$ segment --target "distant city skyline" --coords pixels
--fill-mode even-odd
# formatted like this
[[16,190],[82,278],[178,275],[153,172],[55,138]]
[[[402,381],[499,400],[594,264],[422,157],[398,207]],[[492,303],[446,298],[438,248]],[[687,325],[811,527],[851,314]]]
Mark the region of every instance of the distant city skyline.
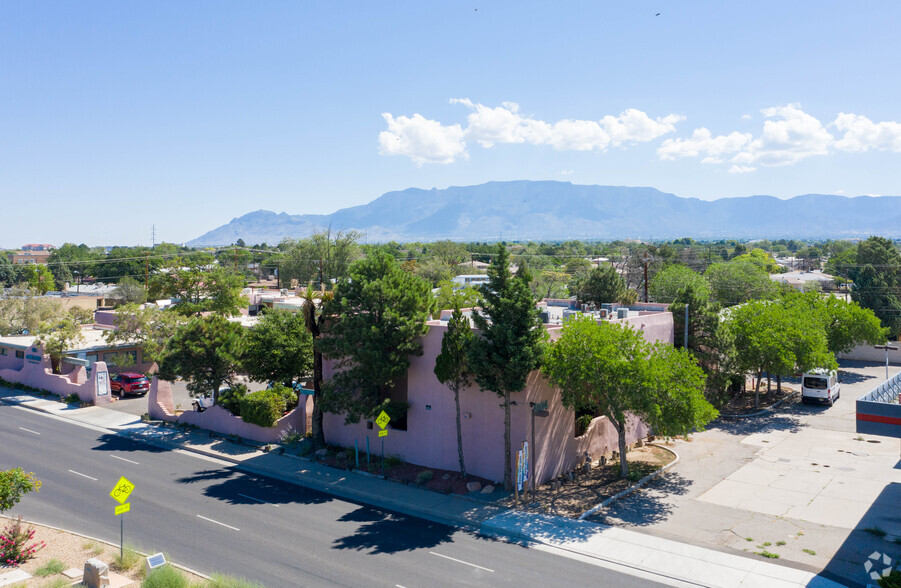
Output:
[[709,199],[767,194],[781,198],[810,193],[861,195],[901,195],[901,76],[899,71],[901,5],[893,2],[693,3],[513,3],[250,3],[210,0],[188,3],[50,2],[6,4],[0,26],[0,87],[0,193],[4,209],[0,247],[12,249],[28,243],[149,246],[154,224],[157,242],[185,242],[258,208],[293,214],[325,214],[371,201],[386,192],[413,187],[428,189],[516,179],[570,181],[576,184],[653,187],[679,196]]

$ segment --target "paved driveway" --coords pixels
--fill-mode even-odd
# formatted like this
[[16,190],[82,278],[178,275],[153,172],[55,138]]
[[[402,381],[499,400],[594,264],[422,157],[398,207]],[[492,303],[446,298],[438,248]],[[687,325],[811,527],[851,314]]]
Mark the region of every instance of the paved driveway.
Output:
[[[147,396],[127,396],[105,406],[108,408],[138,416],[148,412],[148,400]],[[173,401],[177,409],[188,410],[192,410],[192,403],[193,399],[187,389],[186,384],[182,381],[172,382],[171,387],[173,395]],[[248,385],[248,389],[252,391],[266,388],[266,384],[263,384],[242,380],[242,382]]]
[[[691,442],[677,441],[672,445],[682,459],[665,478],[595,517],[598,521],[641,529],[651,534],[751,553],[764,550],[780,555],[779,560],[817,571],[824,569],[844,583],[865,582],[862,565],[873,550],[888,553],[897,560],[901,547],[863,530],[866,526],[901,536],[901,441],[855,434],[855,400],[885,379],[885,365],[842,361],[843,394],[833,407],[810,406],[795,402],[766,417],[713,423],[708,431],[694,435]],[[891,376],[900,370],[893,366]]]

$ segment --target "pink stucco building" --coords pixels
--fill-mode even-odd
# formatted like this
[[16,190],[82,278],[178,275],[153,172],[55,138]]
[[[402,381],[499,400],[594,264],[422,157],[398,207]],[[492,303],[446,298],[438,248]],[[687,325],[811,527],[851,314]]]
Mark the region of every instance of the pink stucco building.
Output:
[[[364,448],[367,436],[373,450],[380,449],[380,442],[384,439],[386,455],[396,455],[408,462],[441,469],[458,470],[458,460],[454,398],[452,392],[438,381],[433,371],[447,325],[446,321],[430,321],[428,333],[423,337],[423,355],[411,358],[406,382],[399,385],[409,406],[405,431],[389,427],[387,437],[378,438],[378,426],[369,421],[345,424],[343,415],[324,414],[324,426],[327,443],[353,448],[355,441]],[[595,418],[585,435],[575,438],[575,414],[561,405],[560,390],[551,385],[538,370],[530,374],[525,390],[512,396],[515,403],[511,411],[511,434],[514,448],[520,447],[523,441],[531,441],[530,404],[547,401],[549,417],[535,419],[535,446],[531,451],[535,464],[536,479],[541,483],[572,469],[587,451],[595,459],[617,449],[616,431],[605,417]],[[467,472],[492,480],[503,480],[504,414],[499,396],[473,386],[461,392],[463,446]],[[647,340],[673,343],[673,320],[670,312],[635,311],[633,316],[618,321],[643,332]],[[645,424],[635,418],[630,424],[627,441],[631,443],[648,435]],[[326,361],[324,378],[329,379],[333,373],[333,363]],[[552,339],[559,335],[560,327],[547,327]]]

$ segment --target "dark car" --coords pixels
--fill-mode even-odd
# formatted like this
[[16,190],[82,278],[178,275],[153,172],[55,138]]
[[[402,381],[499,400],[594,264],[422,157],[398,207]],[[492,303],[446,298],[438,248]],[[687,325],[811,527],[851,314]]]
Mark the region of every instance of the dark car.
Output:
[[144,395],[149,391],[150,383],[149,379],[143,374],[134,372],[124,372],[113,375],[110,379],[110,388],[112,393],[117,394],[121,397],[130,394]]

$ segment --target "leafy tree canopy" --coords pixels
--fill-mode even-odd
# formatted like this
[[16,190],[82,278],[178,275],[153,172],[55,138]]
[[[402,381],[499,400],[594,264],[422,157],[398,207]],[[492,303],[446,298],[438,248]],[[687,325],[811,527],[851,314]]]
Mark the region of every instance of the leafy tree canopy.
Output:
[[302,313],[277,309],[266,312],[255,325],[246,333],[244,354],[242,360],[245,372],[256,382],[277,382],[289,387],[299,378],[309,375],[313,365],[313,349],[312,336],[308,330]]
[[585,272],[580,272],[574,275],[569,288],[578,298],[582,303],[593,303],[598,306],[603,303],[609,303],[621,301],[626,291],[626,284],[613,265],[605,264]]
[[187,382],[187,389],[193,395],[209,394],[214,396],[223,384],[229,382],[239,366],[244,344],[244,330],[240,324],[231,322],[219,315],[211,315],[203,317],[196,317],[179,327],[167,344],[165,354],[160,365],[159,377],[171,381],[180,376]]
[[650,280],[649,293],[653,300],[659,302],[671,302],[676,300],[680,292],[688,287],[692,288],[695,296],[703,298],[706,302],[710,294],[710,287],[705,277],[685,266],[680,264],[671,264],[661,270]]
[[704,275],[710,285],[712,300],[723,306],[731,306],[751,300],[772,298],[779,289],[777,284],[771,279],[765,269],[752,261],[740,259],[729,262],[721,263],[715,263],[708,267]]
[[0,513],[6,512],[18,503],[22,499],[23,495],[33,491],[38,493],[43,483],[37,479],[34,473],[27,473],[21,468],[12,468],[14,469],[0,471]]

